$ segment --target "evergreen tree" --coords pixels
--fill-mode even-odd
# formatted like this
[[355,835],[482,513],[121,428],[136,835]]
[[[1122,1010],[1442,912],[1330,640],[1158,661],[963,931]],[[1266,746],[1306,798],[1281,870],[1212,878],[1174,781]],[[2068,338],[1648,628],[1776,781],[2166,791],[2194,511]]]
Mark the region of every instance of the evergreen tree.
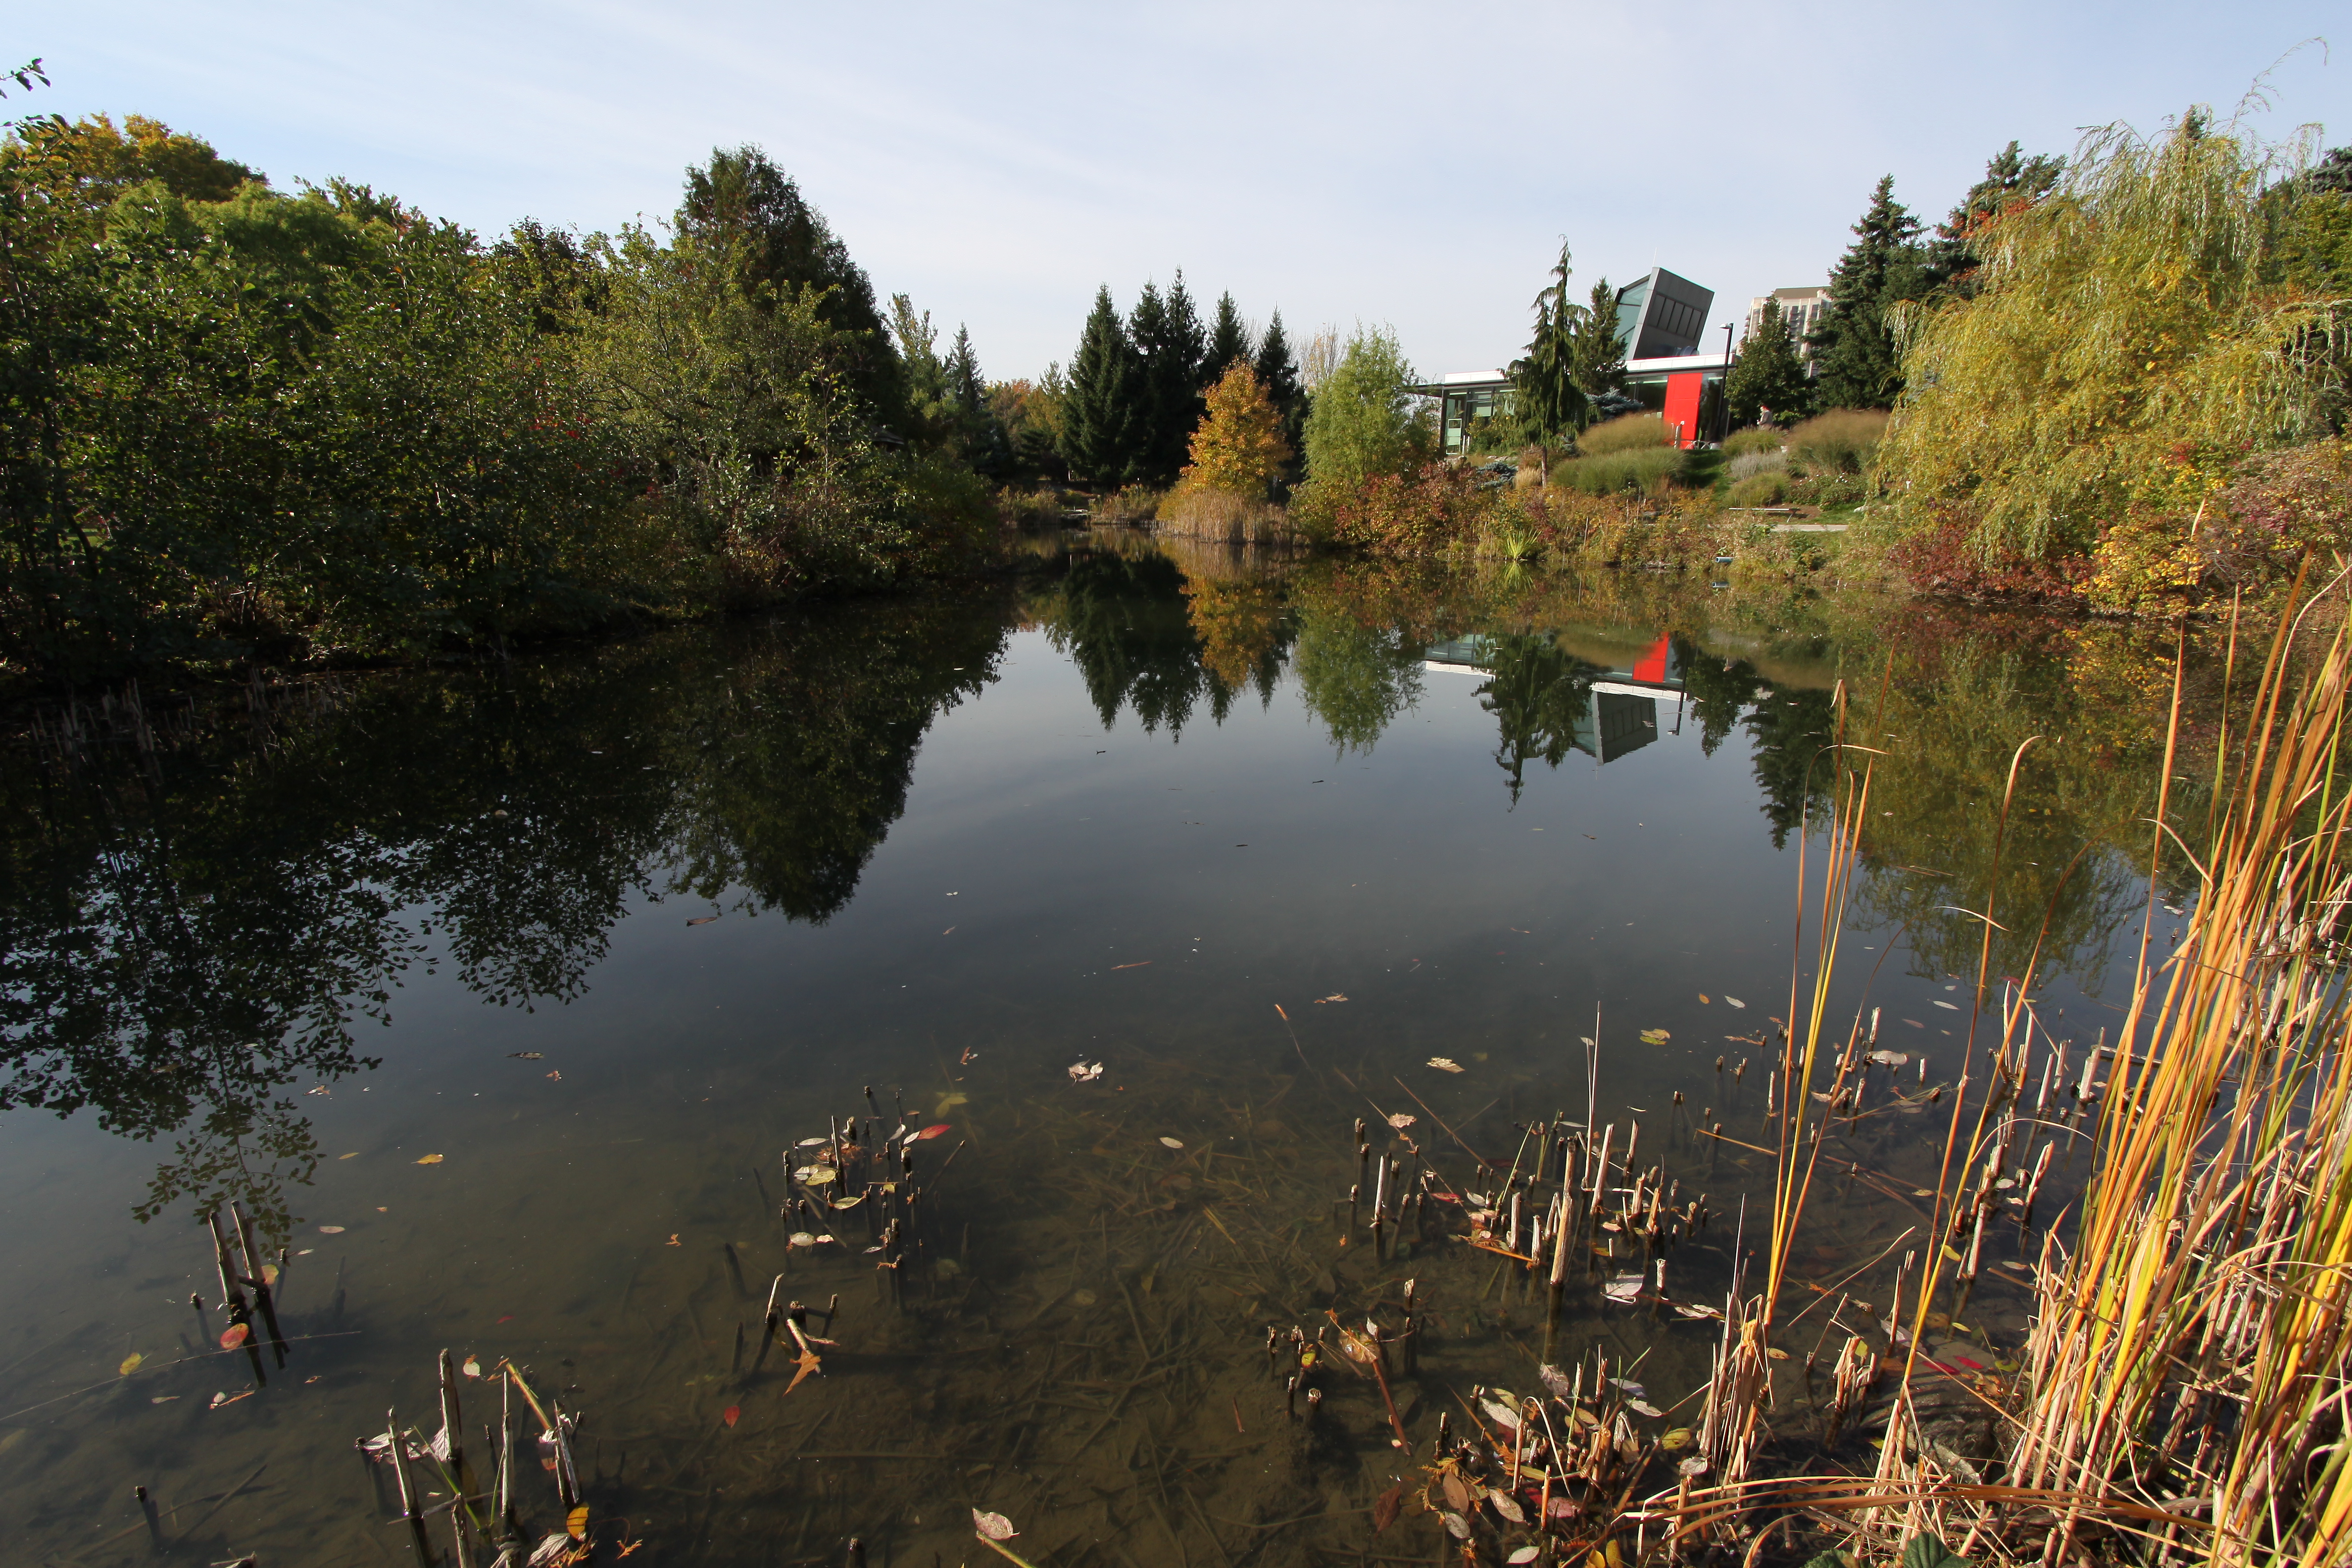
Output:
[[1004,426],[992,405],[966,327],[960,323],[957,338],[942,367],[942,378],[956,427],[958,454],[978,472],[999,479],[1011,469],[1012,444]]
[[1283,437],[1294,453],[1303,450],[1303,430],[1307,403],[1297,366],[1289,349],[1279,310],[1274,310],[1257,350],[1254,369],[1279,416]]
[[1929,267],[1936,281],[1968,298],[1977,291],[1971,277],[1984,258],[1980,242],[1985,228],[1995,219],[2021,211],[2049,195],[2064,172],[2064,159],[2043,155],[2021,156],[2020,143],[2013,140],[1988,163],[1985,177],[1971,187],[1941,225],[1929,249]]
[[1577,387],[1591,399],[1617,391],[1623,378],[1623,342],[1619,336],[1616,293],[1605,278],[1593,284],[1587,307],[1580,311],[1570,331],[1571,374]]
[[1817,400],[1826,407],[1890,407],[1903,390],[1900,364],[1887,317],[1891,305],[1923,296],[1932,280],[1918,237],[1922,225],[1894,195],[1892,174],[1879,180],[1866,212],[1852,230],[1856,237],[1832,276],[1827,312],[1807,340],[1814,353]]
[[1572,272],[1569,248],[1565,244],[1550,275],[1553,281],[1538,294],[1533,305],[1536,315],[1535,333],[1525,355],[1508,367],[1515,395],[1517,420],[1524,439],[1548,443],[1580,431],[1590,420],[1590,401],[1574,378],[1572,328],[1580,309],[1568,298],[1568,280]]
[[1797,348],[1795,336],[1777,300],[1768,298],[1757,330],[1745,341],[1726,381],[1732,426],[1743,426],[1757,423],[1761,409],[1769,408],[1776,416],[1803,413],[1812,390]]
[[1064,410],[1063,451],[1075,475],[1097,485],[1119,486],[1135,479],[1138,468],[1137,432],[1140,365],[1106,284],[1100,287],[1073,360]]
[[1223,376],[1235,360],[1247,360],[1252,356],[1247,326],[1243,321],[1231,293],[1227,290],[1219,300],[1202,367],[1205,384],[1213,384]]
[[1150,483],[1171,482],[1184,464],[1189,439],[1202,415],[1201,370],[1206,349],[1205,336],[1180,270],[1164,298],[1150,282],[1146,285],[1129,322],[1129,335],[1139,362],[1140,393],[1138,420],[1139,477]]

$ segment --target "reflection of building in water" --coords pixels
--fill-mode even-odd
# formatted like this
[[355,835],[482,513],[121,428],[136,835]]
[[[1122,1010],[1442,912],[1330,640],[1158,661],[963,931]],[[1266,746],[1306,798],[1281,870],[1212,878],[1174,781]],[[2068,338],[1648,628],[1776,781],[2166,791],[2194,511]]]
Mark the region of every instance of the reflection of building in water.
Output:
[[1616,668],[1543,647],[1545,668],[1531,668],[1527,637],[1502,637],[1481,634],[1433,645],[1423,663],[1430,671],[1476,675],[1486,679],[1480,695],[1503,721],[1507,740],[1514,728],[1545,731],[1553,744],[1511,747],[1522,755],[1575,749],[1606,764],[1648,744],[1659,736],[1661,698],[1673,700],[1675,708],[1663,721],[1678,728],[1684,687],[1679,658],[1669,637],[1662,635],[1637,658]]

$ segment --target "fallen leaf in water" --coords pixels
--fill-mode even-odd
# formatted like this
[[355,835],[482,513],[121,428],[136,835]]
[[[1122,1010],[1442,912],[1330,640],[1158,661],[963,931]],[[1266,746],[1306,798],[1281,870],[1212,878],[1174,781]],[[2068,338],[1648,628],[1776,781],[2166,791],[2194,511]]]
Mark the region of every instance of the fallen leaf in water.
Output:
[[1947,1010],[1957,1011],[1960,1010],[1957,1005],[1938,999],[1931,999],[1931,1005]]
[[1639,1037],[1643,1042],[1654,1045],[1665,1043],[1671,1040],[1671,1033],[1663,1027],[1641,1030]]
[[560,1070],[551,1070],[544,1076],[550,1080],[556,1081],[562,1081],[562,1076]]
[[730,1405],[722,1412],[722,1420],[725,1426],[730,1428],[737,1424],[740,1416],[740,1405]]
[[1415,1124],[1417,1119],[1412,1115],[1405,1113],[1391,1113],[1385,1119],[1393,1129],[1402,1131]]
[[823,1186],[832,1184],[838,1180],[838,1171],[829,1166],[815,1166],[797,1174],[802,1182],[810,1186]]
[[800,1148],[809,1148],[829,1145],[831,1141],[828,1137],[819,1136],[802,1140],[794,1146]]
[[1678,1467],[1679,1473],[1686,1477],[1697,1477],[1705,1474],[1710,1467],[1707,1459],[1698,1455],[1680,1460]]
[[933,1114],[938,1117],[943,1117],[955,1108],[968,1103],[969,1096],[961,1092],[950,1092],[941,1096],[935,1106]]
[[1652,1418],[1658,1418],[1664,1414],[1660,1409],[1640,1399],[1629,1400],[1629,1408],[1638,1415]]
[[693,927],[707,923],[710,923],[720,917],[716,915],[700,917],[691,918],[685,923],[689,927]]
[[1866,1059],[1874,1064],[1898,1068],[1908,1064],[1911,1058],[1907,1053],[1882,1049],[1870,1052]]
[[1604,1283],[1604,1297],[1609,1300],[1621,1303],[1633,1303],[1641,1296],[1646,1278],[1643,1274],[1636,1273],[1620,1276]]
[[1163,1135],[1158,1141],[1164,1146],[1172,1150],[1181,1150],[1185,1146],[1181,1140]]
[[1470,1496],[1465,1485],[1458,1475],[1452,1471],[1446,1471],[1441,1479],[1441,1489],[1449,1505],[1456,1511],[1466,1510],[1470,1505]]
[[1785,1361],[1790,1359],[1789,1352],[1778,1347],[1768,1347],[1766,1352],[1769,1358],[1775,1361]]
[[318,1227],[320,1234],[327,1235],[336,1235],[344,1233],[346,1227],[341,1226],[322,1225]]
[[232,1350],[245,1343],[251,1336],[250,1325],[243,1323],[234,1323],[223,1331],[219,1337],[220,1347],[225,1350]]
[[544,1053],[538,1051],[520,1051],[508,1054],[509,1059],[518,1059],[533,1060],[543,1059]]
[[1133,963],[1111,966],[1114,971],[1135,967],[1149,966],[1155,961],[1138,961]]
[[151,1397],[151,1405],[158,1405],[176,1401],[181,1395],[161,1395]]
[[1343,994],[1335,993],[1321,998],[1317,999],[1317,1005],[1330,1003],[1345,1003],[1349,999]]
[[119,1368],[119,1374],[127,1377],[138,1369],[144,1360],[143,1353],[134,1352],[121,1363]]
[[922,1129],[914,1135],[918,1141],[926,1141],[945,1135],[951,1131],[951,1124],[941,1122]]
[[1507,1405],[1493,1400],[1482,1399],[1479,1403],[1484,1415],[1497,1424],[1515,1431],[1520,1426],[1520,1421],[1517,1413]]
[[1076,1082],[1090,1082],[1098,1079],[1104,1071],[1104,1063],[1087,1064],[1082,1060],[1074,1064],[1067,1069],[1070,1079]]
[[358,1152],[352,1152],[338,1156],[339,1160],[346,1160],[357,1157]]
[[570,1510],[566,1519],[566,1532],[574,1540],[584,1540],[590,1510],[585,1506],[576,1506]]
[[816,1236],[813,1233],[803,1231],[793,1233],[788,1239],[788,1245],[794,1247],[814,1247],[816,1243]]
[[1018,1533],[1006,1517],[1001,1514],[984,1511],[976,1508],[971,1510],[974,1529],[982,1539],[999,1542],[1013,1538]]
[[1563,1399],[1570,1397],[1574,1386],[1570,1380],[1560,1373],[1558,1367],[1549,1363],[1543,1363],[1538,1369],[1539,1378],[1549,1392],[1556,1397]]
[[478,1358],[470,1356],[462,1363],[461,1371],[465,1376],[471,1378],[478,1378],[482,1376],[482,1370]]
[[331,1091],[326,1086],[322,1085],[304,1091],[307,1096],[331,1097]]
[[1698,994],[1698,1000],[1704,1005],[1709,1004],[1710,998],[1704,993]]
[[1505,1560],[1509,1564],[1523,1564],[1535,1563],[1540,1554],[1538,1547],[1530,1545],[1518,1548]]
[[1457,1539],[1466,1541],[1470,1538],[1472,1528],[1467,1520],[1459,1512],[1445,1512],[1442,1517],[1445,1529]]
[[666,1244],[672,1247],[682,1247],[678,1233],[671,1233]]
[[1392,1524],[1400,1512],[1406,1490],[1405,1485],[1400,1482],[1376,1499],[1372,1512],[1372,1523],[1376,1534],[1382,1532]]
[[436,1164],[444,1162],[444,1156],[438,1153],[433,1153],[420,1158],[414,1163],[423,1165]]
[[1444,1057],[1433,1057],[1427,1062],[1427,1066],[1451,1073],[1462,1073],[1465,1069],[1451,1058]]
[[1517,1500],[1507,1491],[1499,1488],[1489,1490],[1487,1500],[1496,1512],[1511,1523],[1524,1525],[1526,1521],[1526,1515]]
[[1669,1452],[1676,1451],[1690,1445],[1694,1436],[1693,1429],[1685,1427],[1679,1427],[1668,1430],[1660,1439],[1660,1448]]
[[255,1391],[248,1389],[234,1394],[216,1392],[208,1405],[208,1408],[215,1409],[253,1396]]

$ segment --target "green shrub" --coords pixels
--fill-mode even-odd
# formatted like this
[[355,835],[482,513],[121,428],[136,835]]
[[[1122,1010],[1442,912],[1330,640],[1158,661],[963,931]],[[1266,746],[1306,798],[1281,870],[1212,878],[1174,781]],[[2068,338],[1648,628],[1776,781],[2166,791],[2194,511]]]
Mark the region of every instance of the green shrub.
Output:
[[1091,520],[1097,523],[1122,524],[1148,523],[1156,518],[1165,492],[1142,484],[1130,484],[1112,493],[1097,498],[1090,508]]
[[1613,449],[1598,455],[1589,455],[1553,468],[1553,482],[1597,495],[1612,494],[1629,489],[1650,495],[1662,494],[1666,482],[1682,471],[1685,454],[1665,445]]
[[1735,432],[1725,440],[1722,448],[1727,457],[1737,458],[1747,454],[1767,452],[1777,455],[1781,452],[1787,438],[1787,433],[1771,426],[1751,426]]
[[1631,450],[1666,447],[1667,436],[1661,414],[1644,412],[1625,415],[1592,426],[1577,437],[1577,450],[1585,457],[1603,456]]
[[1807,469],[1834,473],[1859,474],[1871,465],[1888,422],[1888,413],[1878,410],[1834,409],[1801,423],[1787,433],[1786,443],[1790,457]]
[[1789,491],[1788,477],[1784,471],[1769,470],[1752,474],[1735,481],[1729,492],[1729,505],[1744,508],[1776,507],[1784,504]]

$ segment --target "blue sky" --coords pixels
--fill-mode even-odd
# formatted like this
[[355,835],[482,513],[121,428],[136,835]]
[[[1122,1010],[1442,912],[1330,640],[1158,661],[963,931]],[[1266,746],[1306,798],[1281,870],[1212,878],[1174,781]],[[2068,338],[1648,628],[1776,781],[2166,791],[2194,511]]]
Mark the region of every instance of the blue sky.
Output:
[[[20,11],[0,35],[0,53],[44,57],[57,87],[37,96],[42,110],[150,113],[266,172],[280,187],[341,174],[493,235],[517,217],[600,229],[673,209],[683,167],[718,143],[759,142],[797,177],[884,292],[906,291],[950,328],[967,321],[989,375],[1031,375],[1068,354],[1098,281],[1127,305],[1142,281],[1182,269],[1204,306],[1227,288],[1255,320],[1278,305],[1296,340],[1323,322],[1390,321],[1424,373],[1496,365],[1526,340],[1528,304],[1565,236],[1582,287],[1665,265],[1717,290],[1716,327],[1765,288],[1823,280],[1878,174],[1930,219],[1941,216],[2003,142],[2063,153],[2084,126],[2122,119],[2149,131],[2192,101],[2232,109],[2256,78],[2343,11],[2322,4],[1675,5],[843,5],[444,3],[187,5],[131,2]],[[2252,121],[2276,140],[2315,122],[2352,142],[2352,61],[2311,46],[2271,72],[2274,110]]]

